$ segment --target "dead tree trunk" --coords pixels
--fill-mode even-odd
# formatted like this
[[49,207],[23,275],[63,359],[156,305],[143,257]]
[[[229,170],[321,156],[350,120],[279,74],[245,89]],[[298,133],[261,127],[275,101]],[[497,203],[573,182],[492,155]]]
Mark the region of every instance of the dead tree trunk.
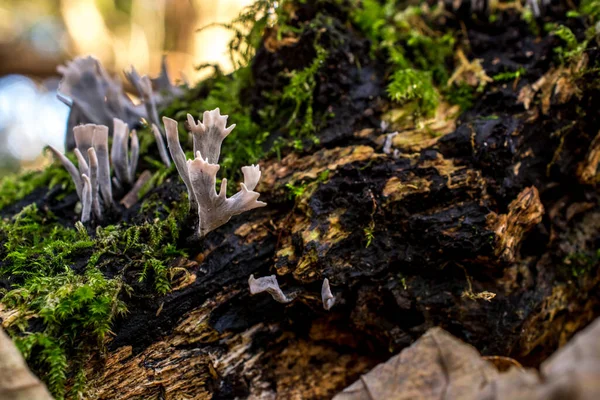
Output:
[[[425,129],[402,129],[394,139],[390,155],[381,151],[386,137],[380,127],[379,116],[391,108],[384,95],[385,76],[374,60],[369,59],[367,42],[337,20],[331,24],[343,43],[332,51],[315,90],[318,106],[336,114],[319,132],[320,147],[264,162],[261,192],[270,206],[239,218],[190,247],[197,250],[191,278],[165,297],[143,300],[117,325],[106,363],[93,381],[99,398],[153,398],[162,393],[168,398],[226,398],[276,395],[280,398],[329,398],[374,365],[412,343],[430,327],[440,326],[489,355],[512,356],[527,365],[535,365],[599,314],[597,248],[600,217],[596,179],[600,150],[597,113],[588,108],[598,96],[597,88],[576,74],[575,67],[552,67],[549,61],[554,38],[548,36],[536,42],[520,21],[515,20],[491,34],[475,24],[467,27],[473,54],[490,74],[519,59],[528,72],[516,82],[492,84],[474,107],[456,121],[446,122],[436,137]],[[255,96],[274,84],[267,78],[297,62],[312,39],[310,35],[272,52],[263,48],[254,60]],[[279,304],[266,294],[250,297],[247,278],[275,274],[284,292],[297,295],[292,304]],[[328,278],[337,301],[330,311],[323,310],[319,293],[323,278]],[[289,186],[303,186],[303,193],[290,200]],[[360,68],[348,58],[348,53],[360,58]]]
[[[263,180],[257,189],[269,206],[238,217],[201,240],[182,238],[182,245],[189,249],[190,259],[180,261],[190,274],[165,296],[142,297],[133,292],[128,315],[116,322],[105,358],[88,366],[94,396],[102,399],[257,398],[321,399],[330,398],[378,363],[410,345],[429,328],[439,326],[477,348],[484,355],[510,356],[527,365],[536,365],[599,314],[598,255],[600,220],[599,195],[596,184],[600,152],[599,125],[595,105],[600,95],[578,65],[554,66],[550,61],[556,37],[535,38],[518,15],[507,16],[501,27],[468,21],[463,29],[471,48],[469,59],[478,59],[489,76],[518,63],[528,71],[515,81],[490,83],[473,107],[454,121],[449,104],[441,106],[435,119],[420,127],[401,128],[384,153],[386,134],[381,125],[381,116],[398,108],[384,94],[387,78],[379,60],[370,57],[369,44],[336,9],[330,13],[330,27],[319,39],[330,53],[316,80],[314,110],[332,115],[317,131],[320,144],[263,161]],[[254,86],[248,96],[259,110],[262,93],[277,89],[280,72],[305,66],[314,56],[315,32],[307,31],[295,40],[260,48],[252,64]],[[250,295],[247,282],[250,274],[259,277],[276,274],[284,293],[296,296],[290,304],[276,303],[268,294]],[[166,202],[177,199],[184,188],[176,175],[152,192]],[[324,277],[328,279],[337,302],[328,312],[323,309],[320,293]],[[598,54],[594,49],[579,60],[593,66]],[[298,9],[301,18],[316,10]],[[290,187],[301,188],[291,197]]]

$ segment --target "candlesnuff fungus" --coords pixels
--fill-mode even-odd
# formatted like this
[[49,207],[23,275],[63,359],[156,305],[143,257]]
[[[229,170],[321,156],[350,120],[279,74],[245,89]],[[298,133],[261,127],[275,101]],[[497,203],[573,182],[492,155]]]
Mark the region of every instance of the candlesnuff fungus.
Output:
[[[114,137],[111,152],[111,157],[116,176],[111,182],[108,146],[108,126],[90,124],[82,125],[73,128],[75,143],[74,153],[77,159],[78,168],[64,155],[52,146],[48,146],[53,153],[61,162],[70,175],[75,184],[77,194],[82,204],[81,222],[89,221],[93,212],[97,220],[102,220],[102,203],[106,209],[113,204],[112,182],[120,189],[133,186],[139,155],[139,145],[135,131],[133,131],[129,140],[129,129],[123,121],[114,118]],[[128,153],[131,145],[131,155]]]
[[275,275],[268,276],[256,279],[255,279],[253,275],[250,275],[248,282],[251,295],[253,295],[267,291],[266,292],[270,294],[275,301],[282,303],[288,303],[292,301],[294,297],[287,297],[280,288]]
[[[113,120],[114,127],[113,134],[113,141],[111,151],[111,158],[115,171],[117,185],[120,187],[130,186],[134,183],[139,154],[139,141],[135,130],[131,130],[131,138],[129,138],[129,130],[127,124],[117,118]],[[131,157],[129,154],[129,148],[131,145]]]
[[70,175],[75,185],[78,196],[82,204],[81,222],[86,222],[90,220],[92,209],[97,219],[102,219],[102,213],[98,197],[98,186],[103,194],[112,192],[110,188],[110,173],[106,173],[105,169],[108,164],[107,144],[108,140],[108,127],[89,124],[73,128],[76,147],[74,151],[77,158],[78,168],[65,156],[52,146],[48,146],[53,153],[61,162]]
[[[155,97],[152,88],[152,80],[146,75],[140,77],[136,69],[132,66],[130,71],[125,71],[125,76],[136,90],[145,107],[147,120],[151,126],[159,151],[161,159],[166,166],[170,168],[170,160],[166,150],[163,136],[165,135],[160,131],[159,124],[160,126]],[[166,77],[164,78],[168,84],[169,82],[163,57],[163,71]]]
[[198,211],[199,221],[198,234],[202,236],[228,222],[231,217],[252,209],[266,206],[266,203],[257,200],[260,194],[254,191],[261,175],[258,165],[242,167],[244,181],[241,185],[241,190],[230,198],[226,198],[227,180],[223,178],[219,193],[215,191],[216,176],[220,167],[218,163],[222,141],[233,129],[235,125],[226,128],[227,116],[221,116],[218,108],[211,111],[205,111],[203,115],[203,122],[196,123],[192,116],[188,113],[188,121],[193,137],[193,144],[195,159],[187,161],[180,144],[176,121],[165,117],[163,119],[170,153],[178,172],[186,186],[190,203],[190,209]]
[[325,278],[322,285],[321,295],[322,299],[323,306],[325,310],[330,310],[333,306],[334,305],[336,300],[334,295],[332,293],[330,287],[329,282],[327,278]]
[[58,98],[72,108],[72,112],[76,109],[81,114],[78,121],[69,121],[68,133],[78,123],[90,123],[108,126],[114,118],[120,119],[132,126],[138,124],[143,113],[143,107],[136,106],[124,92],[121,83],[109,75],[96,58],[89,56],[87,57],[78,57],[57,68],[62,77],[58,90]]
[[140,76],[132,66],[131,71],[125,71],[125,75],[137,92],[143,104],[135,105],[123,89],[120,81],[110,76],[97,59],[89,57],[78,57],[57,68],[62,77],[57,97],[71,108],[67,130],[67,150],[74,147],[73,139],[70,133],[76,125],[90,123],[109,126],[115,118],[124,121],[131,129],[140,125],[143,117],[152,127],[163,163],[168,167],[170,163],[164,143],[164,132],[157,136],[155,131],[160,124],[157,110],[158,106],[183,93],[182,88],[172,85],[167,72],[165,58],[163,57],[160,76],[154,80],[146,76]]

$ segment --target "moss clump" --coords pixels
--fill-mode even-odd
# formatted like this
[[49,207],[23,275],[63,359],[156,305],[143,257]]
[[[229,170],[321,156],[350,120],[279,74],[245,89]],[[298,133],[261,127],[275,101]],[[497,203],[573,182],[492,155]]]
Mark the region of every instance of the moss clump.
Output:
[[315,128],[313,118],[314,113],[313,109],[314,95],[317,73],[324,63],[327,57],[327,51],[316,43],[315,48],[317,54],[309,66],[301,70],[292,72],[288,75],[290,79],[289,83],[284,87],[281,99],[284,107],[286,102],[293,104],[293,112],[287,123],[287,127],[293,126],[290,130],[290,136],[297,139],[303,137],[315,134]]
[[597,268],[600,262],[600,249],[598,249],[594,252],[582,252],[572,253],[566,256],[563,261],[564,268],[572,278],[578,278],[589,275],[590,272]]
[[[30,364],[46,383],[55,397],[59,399],[64,398],[66,392],[65,383],[69,374],[81,373],[85,353],[90,353],[101,345],[115,316],[125,312],[125,304],[117,297],[123,285],[121,279],[108,279],[96,268],[76,265],[77,261],[86,260],[95,244],[81,224],[75,228],[67,228],[57,223],[51,212],[40,210],[33,204],[26,207],[13,218],[0,222],[0,235],[3,245],[0,251],[0,278],[8,280],[10,287],[1,300],[3,305],[15,311],[5,322],[13,335],[23,332],[15,338],[17,344]],[[75,381],[70,393],[74,394],[83,389]],[[34,332],[27,332],[35,325]],[[75,269],[84,269],[78,274]]]
[[401,104],[415,103],[415,114],[428,116],[432,115],[439,104],[440,92],[436,87],[444,87],[449,79],[455,45],[453,32],[439,33],[434,30],[428,20],[433,14],[431,10],[425,7],[410,6],[400,11],[395,0],[387,0],[382,4],[374,0],[367,0],[359,2],[352,12],[352,20],[371,41],[374,54],[382,54],[386,57],[391,73],[387,89],[390,99]]
[[[200,84],[188,93],[186,98],[176,100],[162,113],[183,123],[188,112],[196,117],[204,111],[219,107],[221,111],[229,116],[229,121],[236,124],[236,128],[223,143],[221,165],[221,174],[238,181],[241,177],[240,168],[245,165],[256,163],[267,154],[279,153],[283,147],[303,148],[303,140],[309,139],[317,143],[314,110],[314,99],[318,73],[327,60],[328,52],[320,43],[322,33],[330,22],[319,13],[310,22],[296,26],[291,24],[293,12],[291,2],[280,3],[260,0],[244,10],[232,23],[219,25],[235,32],[234,39],[229,43],[230,57],[237,70],[225,76],[217,67],[213,76]],[[265,30],[273,31],[277,41],[288,35],[301,36],[306,29],[316,32],[314,43],[315,57],[305,68],[282,72],[276,78],[287,82],[282,88],[271,93],[262,93],[262,104],[259,109],[249,102],[247,94],[253,90],[254,81],[249,63],[265,38]],[[267,139],[274,130],[283,131],[283,135],[269,142],[272,147],[266,148]],[[186,135],[181,124],[181,134]]]
[[55,218],[51,212],[38,210],[35,204],[27,206],[10,220],[0,222],[0,239],[3,245],[0,251],[0,275],[19,282],[38,276],[50,276],[61,272],[70,264],[73,259],[83,256],[86,250],[93,246],[91,239],[76,229],[66,228],[56,222]]
[[403,104],[411,101],[415,101],[418,109],[427,114],[432,113],[437,107],[439,103],[438,95],[433,85],[431,72],[408,69],[404,69],[396,70],[393,74],[387,89],[388,96],[395,101]]
[[600,20],[600,0],[582,0],[579,7],[579,12],[583,15],[587,16],[591,23],[589,24],[593,27],[594,24]]
[[137,275],[138,282],[143,282],[152,277],[154,290],[160,294],[164,294],[170,290],[170,277],[168,263],[175,258],[186,255],[185,250],[178,248],[177,243],[179,236],[179,225],[187,213],[187,204],[184,200],[171,207],[152,198],[145,200],[142,206],[145,215],[149,216],[146,220],[134,225],[121,224],[97,228],[94,244],[94,251],[89,260],[88,265],[102,268],[111,264],[113,256],[117,256],[121,260],[122,266],[118,272],[122,275],[132,273]]
[[557,46],[554,50],[562,63],[568,62],[579,58],[588,46],[588,39],[579,42],[571,29],[563,25],[560,25],[553,29],[551,33],[561,39],[565,45],[561,46]]
[[[27,206],[11,219],[0,222],[0,276],[9,286],[1,300],[3,305],[14,312],[4,322],[31,366],[47,384],[55,398],[82,396],[85,384],[84,363],[102,347],[113,321],[127,310],[126,299],[132,291],[131,282],[152,282],[152,291],[163,294],[170,290],[172,267],[168,264],[176,257],[185,255],[185,251],[177,247],[180,220],[186,215],[187,205],[184,200],[171,208],[151,197],[143,203],[145,219],[136,225],[121,224],[98,228],[92,237],[80,222],[73,228],[62,226],[50,211],[38,209],[35,203]],[[146,290],[141,286],[135,291]]]
[[[279,40],[285,35],[299,32],[299,29],[288,24],[291,17],[289,2],[279,2],[268,0],[258,0],[246,8],[230,23],[216,25],[232,31],[235,35],[228,45],[230,58],[236,70],[228,75],[224,75],[217,67],[212,77],[200,83],[181,99],[177,99],[163,111],[163,115],[185,122],[186,114],[190,113],[196,118],[205,111],[219,107],[223,113],[229,116],[229,123],[236,123],[236,128],[223,143],[220,162],[222,176],[227,176],[236,181],[242,178],[240,167],[258,162],[265,153],[264,144],[269,135],[273,122],[269,120],[270,112],[276,109],[283,99],[275,95],[261,110],[254,110],[246,95],[254,85],[250,63],[257,50],[263,43],[265,29],[276,29],[276,35]],[[290,77],[292,81],[283,98],[287,101],[296,101],[296,116],[300,109],[305,109],[310,116],[309,120],[304,122],[298,130],[302,132],[309,131],[312,126],[312,97],[298,99],[295,87],[314,84],[310,80],[314,74],[307,70],[304,74],[291,72]],[[180,124],[180,134],[186,135],[182,124]]]
[[445,89],[444,94],[445,98],[452,104],[458,105],[462,111],[468,110],[473,106],[475,99],[475,94],[472,87],[465,83],[461,83],[459,84],[455,84],[450,86]]

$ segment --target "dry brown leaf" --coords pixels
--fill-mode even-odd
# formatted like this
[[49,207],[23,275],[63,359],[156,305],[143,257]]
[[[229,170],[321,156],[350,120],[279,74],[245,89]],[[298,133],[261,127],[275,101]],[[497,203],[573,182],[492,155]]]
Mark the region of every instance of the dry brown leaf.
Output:
[[482,358],[476,350],[439,328],[431,329],[411,346],[389,360],[379,365],[334,397],[334,400],[400,400],[404,399],[419,400],[439,399],[484,400],[512,400],[516,399],[539,400],[585,400],[600,399],[600,318],[578,334],[565,346],[543,363],[539,372],[533,369],[523,369],[516,361],[509,359],[513,365],[506,373],[499,373],[495,366]]
[[513,368],[506,373],[500,375],[498,380],[484,387],[478,399],[483,400],[506,400],[519,399],[542,400],[546,399],[559,400],[591,400],[600,398],[600,324],[600,319],[598,319],[587,328],[575,336],[571,341],[542,364],[539,375],[536,370],[525,370]]
[[433,328],[423,335],[419,340],[385,363],[379,365],[343,391],[334,397],[334,400],[385,400],[452,399],[475,399],[481,387],[497,378],[498,372],[493,365],[482,359],[476,349],[462,342],[440,328]]

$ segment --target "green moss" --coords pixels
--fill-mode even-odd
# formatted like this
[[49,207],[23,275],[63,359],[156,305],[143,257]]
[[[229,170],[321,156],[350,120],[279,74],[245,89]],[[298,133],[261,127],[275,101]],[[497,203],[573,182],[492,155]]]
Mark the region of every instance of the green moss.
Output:
[[414,107],[415,114],[428,116],[433,114],[438,104],[441,91],[436,86],[443,89],[449,79],[455,45],[454,32],[439,33],[429,27],[429,16],[421,8],[413,6],[400,9],[395,0],[388,0],[382,4],[376,1],[369,0],[357,3],[352,12],[352,20],[371,41],[374,54],[380,53],[386,57],[391,74],[387,89],[387,93],[391,100]]
[[[72,267],[75,260],[85,260],[95,244],[80,223],[74,228],[67,228],[57,223],[53,215],[47,211],[38,210],[35,204],[30,204],[10,220],[0,222],[0,238],[3,244],[0,253],[0,278],[9,279],[11,287],[0,300],[4,305],[19,312],[11,321],[5,321],[31,366],[38,372],[56,398],[64,398],[66,377],[82,368],[78,360],[82,354],[90,353],[99,347],[109,330],[114,317],[125,312],[125,304],[117,297],[123,285],[121,279],[106,279],[101,271],[93,267],[84,268],[83,274],[77,274]],[[31,318],[39,319],[42,323],[33,334],[27,332]]]
[[574,278],[579,278],[588,274],[596,268],[598,268],[600,261],[600,248],[594,252],[585,252],[571,253],[563,260],[563,264],[570,275]]
[[307,184],[305,183],[300,183],[298,184],[290,182],[285,185],[285,186],[289,191],[288,195],[289,199],[295,199],[293,200],[300,198],[305,192],[307,188]]
[[164,294],[170,290],[169,268],[165,264],[177,257],[186,256],[185,251],[176,247],[179,236],[179,225],[187,212],[187,204],[185,200],[178,203],[171,208],[164,204],[147,199],[142,205],[147,216],[154,214],[155,218],[137,225],[127,226],[126,225],[102,227],[97,228],[94,252],[90,258],[89,265],[98,265],[100,268],[103,264],[99,262],[103,256],[110,261],[110,255],[116,255],[127,260],[121,269],[140,273],[137,280],[141,282],[151,278],[153,282],[154,289],[160,294]]
[[48,384],[50,390],[56,398],[64,398],[66,377],[68,373],[72,373],[83,367],[76,362],[82,351],[92,352],[101,346],[105,337],[110,331],[110,326],[115,316],[123,314],[126,310],[125,304],[117,298],[123,284],[120,279],[107,279],[96,268],[89,268],[81,275],[76,274],[69,268],[56,276],[37,276],[30,279],[22,286],[9,292],[3,299],[3,303],[20,311],[20,319],[14,324],[25,330],[28,316],[37,316],[44,322],[43,331],[32,334],[26,334],[16,340],[18,346],[24,350],[24,355],[36,370],[42,372],[42,377]]
[[444,92],[445,98],[452,104],[458,105],[461,109],[463,111],[470,109],[474,103],[475,95],[472,87],[465,83],[458,84],[452,85],[446,88]]
[[44,333],[39,332],[29,334],[26,336],[17,338],[15,341],[17,347],[34,370],[46,371],[39,376],[46,383],[48,388],[53,395],[58,399],[64,398],[65,394],[65,385],[67,377],[68,364],[66,352],[59,342],[49,335]]
[[294,181],[288,182],[285,186],[289,191],[288,196],[290,200],[294,200],[297,202],[301,199],[306,196],[310,196],[319,185],[328,181],[329,177],[329,170],[324,170],[318,175],[316,179],[308,181],[307,180],[303,180],[299,182]]
[[382,32],[385,28],[386,22],[396,13],[396,2],[388,0],[383,3],[376,0],[363,0],[361,1],[355,1],[354,7],[351,16],[351,18],[354,23],[373,44],[377,43],[381,40]]
[[395,71],[387,88],[388,96],[393,100],[402,104],[407,103],[411,101],[415,101],[420,111],[425,115],[429,115],[433,113],[439,104],[439,98],[432,81],[432,76],[430,72],[419,71],[414,69],[401,69]]
[[561,62],[564,63],[579,58],[585,50],[589,40],[584,40],[579,42],[573,32],[567,27],[563,25],[560,25],[552,30],[552,34],[558,37],[563,41],[564,45],[555,47],[554,51],[558,56]]
[[[222,113],[229,115],[229,122],[238,125],[223,143],[221,155],[221,175],[236,180],[241,179],[240,168],[245,165],[256,163],[267,154],[278,154],[283,147],[302,149],[306,139],[318,144],[318,139],[315,135],[317,124],[313,105],[318,73],[326,61],[328,53],[320,43],[321,35],[331,23],[328,17],[320,13],[311,21],[299,27],[290,25],[292,6],[286,2],[258,1],[244,10],[232,23],[219,25],[234,32],[234,39],[229,43],[231,61],[238,67],[233,73],[224,76],[217,68],[213,77],[199,84],[186,98],[177,100],[165,110],[164,114],[183,122],[188,112],[196,117],[205,111],[219,107]],[[289,81],[284,87],[272,93],[261,93],[262,103],[260,108],[253,106],[248,100],[247,94],[253,89],[254,82],[249,62],[262,42],[264,32],[267,28],[275,32],[277,39],[290,34],[300,36],[301,32],[307,29],[317,32],[314,42],[315,58],[304,68],[280,73]],[[280,131],[282,135],[276,139],[270,148],[265,148],[265,143],[272,130]],[[180,124],[181,134],[185,136],[182,123]],[[322,118],[328,118],[326,113]]]
[[282,106],[285,107],[286,102],[293,105],[293,111],[286,126],[291,127],[290,134],[291,138],[304,137],[315,134],[315,129],[313,118],[313,105],[317,74],[327,58],[328,53],[324,48],[317,44],[315,44],[316,55],[310,65],[304,69],[290,72],[288,76],[290,80],[288,84],[284,87],[282,97]]
[[515,71],[509,71],[498,73],[491,78],[495,81],[512,81],[518,79],[526,73],[526,71],[522,66]]
[[65,227],[57,223],[51,212],[47,211],[40,211],[35,204],[27,206],[10,220],[0,222],[0,239],[3,244],[0,254],[2,261],[0,268],[0,276],[8,276],[22,280],[41,275],[52,275],[61,271],[75,258],[81,257],[85,250],[93,247],[93,242],[88,236],[75,229]]
[[582,0],[580,3],[579,10],[581,14],[586,16],[590,19],[591,26],[600,20],[600,0]]
[[[0,278],[7,279],[11,287],[0,300],[6,307],[19,311],[14,318],[5,322],[32,368],[40,375],[56,398],[77,397],[84,388],[83,362],[92,354],[100,351],[114,319],[126,312],[125,296],[132,290],[125,281],[126,276],[137,273],[139,281],[151,280],[153,289],[161,295],[170,290],[171,270],[169,264],[174,258],[185,255],[184,250],[177,248],[179,225],[188,211],[185,199],[172,208],[149,197],[142,206],[149,219],[137,225],[116,225],[98,228],[94,236],[90,236],[81,222],[73,228],[62,226],[49,211],[38,209],[35,204],[27,206],[11,219],[0,222]],[[39,320],[34,333],[29,333],[31,318]],[[69,391],[66,387],[67,377],[73,377]],[[115,275],[113,267],[116,260],[119,266]],[[110,266],[111,277],[106,276]]]

